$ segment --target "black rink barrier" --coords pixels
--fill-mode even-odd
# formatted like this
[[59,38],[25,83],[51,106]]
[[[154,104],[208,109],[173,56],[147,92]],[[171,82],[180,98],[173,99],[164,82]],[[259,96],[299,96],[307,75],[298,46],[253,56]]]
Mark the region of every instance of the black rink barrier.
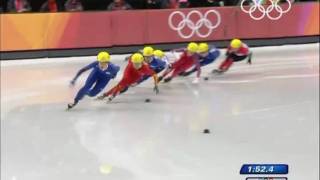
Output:
[[[0,52],[0,60],[13,60],[22,59],[45,58],[67,57],[88,56],[92,56],[103,50],[105,50],[113,54],[126,54],[135,52],[143,48],[143,45],[136,45],[132,46],[122,46],[108,47],[104,48],[104,47],[93,48],[71,49],[66,49],[44,50],[18,51],[6,52]],[[242,39],[251,47],[269,46],[273,46],[297,44],[320,43],[320,36],[318,35],[316,36],[292,37],[281,38],[263,39]],[[186,46],[188,43],[172,43],[168,44],[164,43],[165,44],[153,44],[152,46],[159,49],[165,50],[165,51]],[[220,41],[208,42],[214,45],[219,48],[226,48],[230,41],[223,40],[225,41]]]

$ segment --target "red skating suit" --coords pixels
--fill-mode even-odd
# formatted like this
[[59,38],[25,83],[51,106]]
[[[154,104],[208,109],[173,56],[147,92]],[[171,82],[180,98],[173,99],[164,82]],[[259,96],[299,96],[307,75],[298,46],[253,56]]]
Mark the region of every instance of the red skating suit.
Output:
[[247,58],[249,54],[250,53],[249,48],[246,44],[242,43],[241,47],[238,49],[234,49],[229,46],[227,50],[227,57],[225,61],[219,66],[219,69],[223,71],[227,71],[232,65],[235,62],[241,61]]
[[244,43],[242,43],[241,47],[235,51],[229,46],[227,50],[228,53],[233,53],[238,56],[245,56],[249,54],[249,47]]
[[141,68],[139,69],[135,69],[130,59],[129,62],[126,68],[125,69],[123,77],[121,81],[113,88],[105,94],[107,96],[112,95],[116,95],[121,91],[133,84],[139,82],[139,79],[140,81],[142,77],[147,76],[152,76],[156,73],[149,67],[149,65],[145,63],[143,63]]
[[197,77],[199,77],[201,72],[201,68],[199,60],[198,55],[195,54],[191,56],[188,56],[186,51],[184,51],[182,55],[181,54],[180,59],[172,64],[172,69],[164,74],[164,76],[168,74],[173,71],[171,78],[175,77],[181,73],[184,72],[194,66],[196,66],[197,72]]

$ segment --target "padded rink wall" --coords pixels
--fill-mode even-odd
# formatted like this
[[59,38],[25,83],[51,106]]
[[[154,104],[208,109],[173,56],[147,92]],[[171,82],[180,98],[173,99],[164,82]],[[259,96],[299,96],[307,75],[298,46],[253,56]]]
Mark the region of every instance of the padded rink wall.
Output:
[[[82,55],[90,55],[97,52],[85,50],[92,49],[119,47],[123,48],[123,53],[131,51],[125,47],[137,46],[147,44],[162,44],[181,43],[193,41],[219,41],[228,40],[236,37],[247,40],[254,39],[283,39],[293,37],[300,37],[319,36],[319,2],[314,2],[310,3],[301,3],[293,4],[289,12],[283,14],[279,20],[272,20],[266,17],[258,21],[253,19],[239,7],[222,7],[190,9],[148,10],[121,11],[109,12],[88,12],[54,13],[6,14],[0,14],[1,46],[0,45],[1,59],[24,58],[14,55],[21,53],[33,53],[40,57],[54,56],[53,52],[63,54],[63,50],[76,50],[83,51]],[[195,26],[200,19],[199,13],[203,15],[212,10],[219,14],[220,18],[220,22],[218,24],[218,16],[211,12],[206,18],[212,23],[212,26],[217,25],[211,32],[204,24],[198,28],[199,35],[195,32],[191,37],[183,37],[193,32],[187,25],[182,29],[178,30],[170,27],[170,16],[177,11],[179,11],[186,16],[191,12],[198,11],[189,16],[189,20],[193,22]],[[179,14],[173,15],[171,21],[173,26],[177,27],[183,19]],[[287,5],[282,5],[283,9],[287,9]],[[276,11],[270,14],[276,16]],[[66,56],[73,54],[66,54]]]

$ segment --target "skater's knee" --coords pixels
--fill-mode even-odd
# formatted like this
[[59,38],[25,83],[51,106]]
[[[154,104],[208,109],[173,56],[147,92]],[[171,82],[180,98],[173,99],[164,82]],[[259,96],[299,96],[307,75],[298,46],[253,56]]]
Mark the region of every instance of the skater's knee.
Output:
[[102,89],[98,89],[100,90],[89,91],[87,95],[91,97],[94,97],[102,91]]
[[79,90],[82,91],[89,91],[92,85],[88,84],[86,84]]
[[214,57],[217,58],[221,55],[221,52],[218,50],[214,52]]

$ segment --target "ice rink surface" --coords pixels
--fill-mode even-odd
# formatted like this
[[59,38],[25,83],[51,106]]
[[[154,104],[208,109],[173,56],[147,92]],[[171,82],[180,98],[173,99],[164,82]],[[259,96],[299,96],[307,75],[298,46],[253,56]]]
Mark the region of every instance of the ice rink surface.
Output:
[[[253,65],[248,65],[244,62],[236,63],[227,74],[219,76],[210,75],[210,71],[222,62],[223,56],[213,64],[203,68],[202,76],[210,76],[210,81],[203,81],[197,85],[192,84],[193,77],[174,79],[170,84],[160,84],[160,95],[153,94],[151,80],[137,87],[131,89],[125,94],[118,97],[111,103],[86,98],[72,111],[64,111],[68,102],[72,102],[72,98],[83,83],[88,73],[82,76],[75,88],[70,88],[68,84],[78,70],[95,59],[94,57],[43,59],[19,61],[1,61],[1,180],[8,180],[213,180],[243,180],[247,177],[238,174],[243,163],[282,163],[289,164],[289,180],[319,180],[319,44],[309,44],[273,47],[253,48]],[[114,63],[125,66],[124,55],[117,55],[112,57]],[[111,88],[122,76],[122,71],[107,88]],[[202,134],[203,129],[211,129],[211,134]],[[145,98],[151,98],[151,103],[144,103]]]

